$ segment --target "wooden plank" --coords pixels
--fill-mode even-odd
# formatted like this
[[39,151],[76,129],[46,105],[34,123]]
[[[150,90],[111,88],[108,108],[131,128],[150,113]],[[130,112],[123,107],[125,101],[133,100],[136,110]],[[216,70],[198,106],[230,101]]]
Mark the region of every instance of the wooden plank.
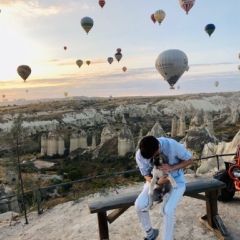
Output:
[[184,195],[184,196],[188,196],[189,197],[198,199],[206,201],[209,199],[207,197],[201,194],[195,193],[189,193],[185,192]]
[[213,178],[208,178],[210,179],[203,179],[196,181],[190,182],[186,184],[186,193],[197,193],[211,191],[217,189],[225,188],[226,187],[225,183],[222,182],[218,180]]
[[129,204],[129,206],[122,208],[117,209],[115,210],[107,216],[107,219],[110,224],[113,222],[121,215],[130,207],[134,204]]
[[213,227],[208,224],[207,217],[206,215],[205,215],[201,217],[200,216],[199,221],[211,231],[221,240],[225,240],[229,239],[229,234],[228,236],[227,231],[225,235],[222,235],[221,231],[220,231],[216,228]]
[[[122,194],[118,194],[113,196],[106,197],[97,199],[98,200],[93,200],[88,202],[88,206],[90,211],[90,213],[98,213],[96,212],[111,210],[126,207],[130,204],[133,204],[140,193],[142,191],[140,190],[129,193]],[[206,200],[202,198],[204,198],[204,197],[197,195],[193,195],[196,193],[207,192],[226,187],[224,183],[216,179],[203,179],[199,180],[187,183],[186,188],[185,194],[183,195],[195,197],[198,196],[198,199]]]
[[107,216],[106,212],[99,212],[98,215],[98,222],[99,236],[100,240],[108,240],[109,238],[109,233],[108,229]]
[[140,190],[129,193],[121,194],[119,194],[114,196],[106,197],[91,201],[88,202],[88,206],[90,211],[90,213],[96,213],[102,211],[112,210],[115,209],[129,206],[129,204],[133,204],[135,201],[138,195],[140,194],[141,190]]

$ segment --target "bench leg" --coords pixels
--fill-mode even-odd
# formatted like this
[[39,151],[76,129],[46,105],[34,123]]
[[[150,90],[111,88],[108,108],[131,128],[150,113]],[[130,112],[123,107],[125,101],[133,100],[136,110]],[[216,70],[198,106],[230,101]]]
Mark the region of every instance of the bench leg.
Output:
[[106,211],[102,212],[97,213],[98,217],[98,221],[99,235],[99,239],[102,240],[109,240],[108,224],[107,219],[107,215]]
[[227,239],[228,235],[228,233],[219,215],[218,214],[217,200],[218,194],[218,190],[214,190],[216,191],[206,192],[205,193],[205,194],[208,199],[207,201],[206,199],[206,208],[207,214],[202,217],[199,219],[200,221],[201,222],[213,232],[221,239]]

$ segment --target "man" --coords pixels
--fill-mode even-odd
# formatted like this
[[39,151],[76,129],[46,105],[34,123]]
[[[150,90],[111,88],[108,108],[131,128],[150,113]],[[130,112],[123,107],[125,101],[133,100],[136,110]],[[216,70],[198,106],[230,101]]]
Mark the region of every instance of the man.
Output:
[[[136,200],[135,206],[142,228],[146,233],[144,240],[153,240],[157,238],[158,234],[158,230],[152,228],[150,218],[149,211],[141,211],[148,206],[148,200],[149,202],[148,194],[149,186],[152,178],[151,173],[153,166],[151,159],[157,157],[161,153],[168,157],[168,164],[163,164],[158,168],[163,171],[169,172],[176,182],[179,188],[175,189],[171,188],[170,194],[168,199],[164,207],[163,212],[162,236],[162,240],[173,240],[174,227],[175,217],[175,210],[186,189],[186,183],[184,175],[183,169],[192,163],[192,155],[184,146],[173,139],[163,137],[157,138],[153,136],[146,136],[140,141],[138,150],[136,153],[136,160],[139,167],[141,173],[146,180],[142,191]],[[166,184],[169,180],[164,176],[158,180],[157,184],[162,185]]]

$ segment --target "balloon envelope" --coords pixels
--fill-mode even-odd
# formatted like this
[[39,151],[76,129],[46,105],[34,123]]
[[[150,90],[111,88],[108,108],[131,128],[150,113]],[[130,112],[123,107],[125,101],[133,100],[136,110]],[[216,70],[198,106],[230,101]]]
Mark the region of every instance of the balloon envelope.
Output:
[[80,69],[81,65],[82,67],[83,61],[79,59],[79,60],[76,61],[76,63]]
[[68,47],[64,46],[64,50],[68,49],[66,48]]
[[127,68],[125,67],[122,68],[123,72],[126,72]]
[[115,57],[118,62],[121,60],[122,56],[122,54],[121,53],[117,53],[116,52]]
[[108,57],[107,61],[108,61],[110,65],[112,63],[114,59],[112,57]]
[[21,78],[25,81],[26,81],[26,80],[29,76],[31,73],[31,68],[29,66],[25,65],[20,65],[17,69],[17,71]]
[[189,11],[193,6],[195,2],[195,0],[179,0],[179,5],[180,3],[181,8],[183,8],[186,13],[187,15]]
[[158,71],[162,76],[169,84],[172,87],[169,89],[174,89],[174,85],[179,79],[183,74],[183,73],[189,69],[188,63],[188,59],[186,55],[183,51],[176,49],[171,49],[165,51],[160,54],[156,60],[155,65],[155,66]]
[[117,50],[117,53],[121,53],[122,49],[121,51],[121,48],[117,48],[116,52]]
[[219,83],[219,81],[215,81],[214,85],[216,86],[214,87],[218,87]]
[[86,61],[87,65],[90,65],[91,61]]
[[154,24],[156,21],[156,20],[154,16],[154,14],[152,14],[151,16],[151,20],[153,21]]
[[101,8],[103,8],[105,4],[105,0],[99,0],[99,4]]
[[158,21],[159,24],[161,24],[161,23],[165,17],[166,14],[165,13],[163,10],[158,10],[154,13],[154,17],[156,21]]
[[213,33],[215,29],[215,25],[213,24],[208,24],[205,26],[205,30],[209,36],[210,37],[212,33]]
[[238,65],[238,69],[240,72],[240,65]]
[[68,92],[64,92],[64,96],[67,97],[68,96]]
[[91,29],[92,28],[94,23],[92,18],[88,17],[85,17],[81,19],[81,25],[86,32],[88,35],[88,33]]

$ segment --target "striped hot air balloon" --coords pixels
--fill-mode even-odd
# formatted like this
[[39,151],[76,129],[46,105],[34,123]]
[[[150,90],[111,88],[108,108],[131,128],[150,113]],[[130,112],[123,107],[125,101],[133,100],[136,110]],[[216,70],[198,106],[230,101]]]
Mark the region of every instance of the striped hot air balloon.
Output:
[[105,0],[99,0],[99,2],[98,2],[101,8],[103,8],[105,4]]
[[208,24],[205,26],[205,30],[209,36],[210,37],[212,33],[213,33],[215,29],[215,25],[213,24]]
[[157,21],[160,25],[161,23],[164,19],[166,14],[165,13],[163,10],[158,10],[154,13],[154,17],[156,21]]
[[25,65],[20,65],[17,69],[17,71],[20,76],[24,81],[25,82],[27,78],[28,78],[31,73],[31,68],[29,66]]
[[93,19],[89,17],[85,17],[81,19],[81,25],[87,34],[88,34],[89,30],[90,31],[94,24]]
[[193,6],[195,2],[195,0],[179,0],[179,5],[180,3],[181,8],[183,8],[186,13],[187,15],[188,13]]

